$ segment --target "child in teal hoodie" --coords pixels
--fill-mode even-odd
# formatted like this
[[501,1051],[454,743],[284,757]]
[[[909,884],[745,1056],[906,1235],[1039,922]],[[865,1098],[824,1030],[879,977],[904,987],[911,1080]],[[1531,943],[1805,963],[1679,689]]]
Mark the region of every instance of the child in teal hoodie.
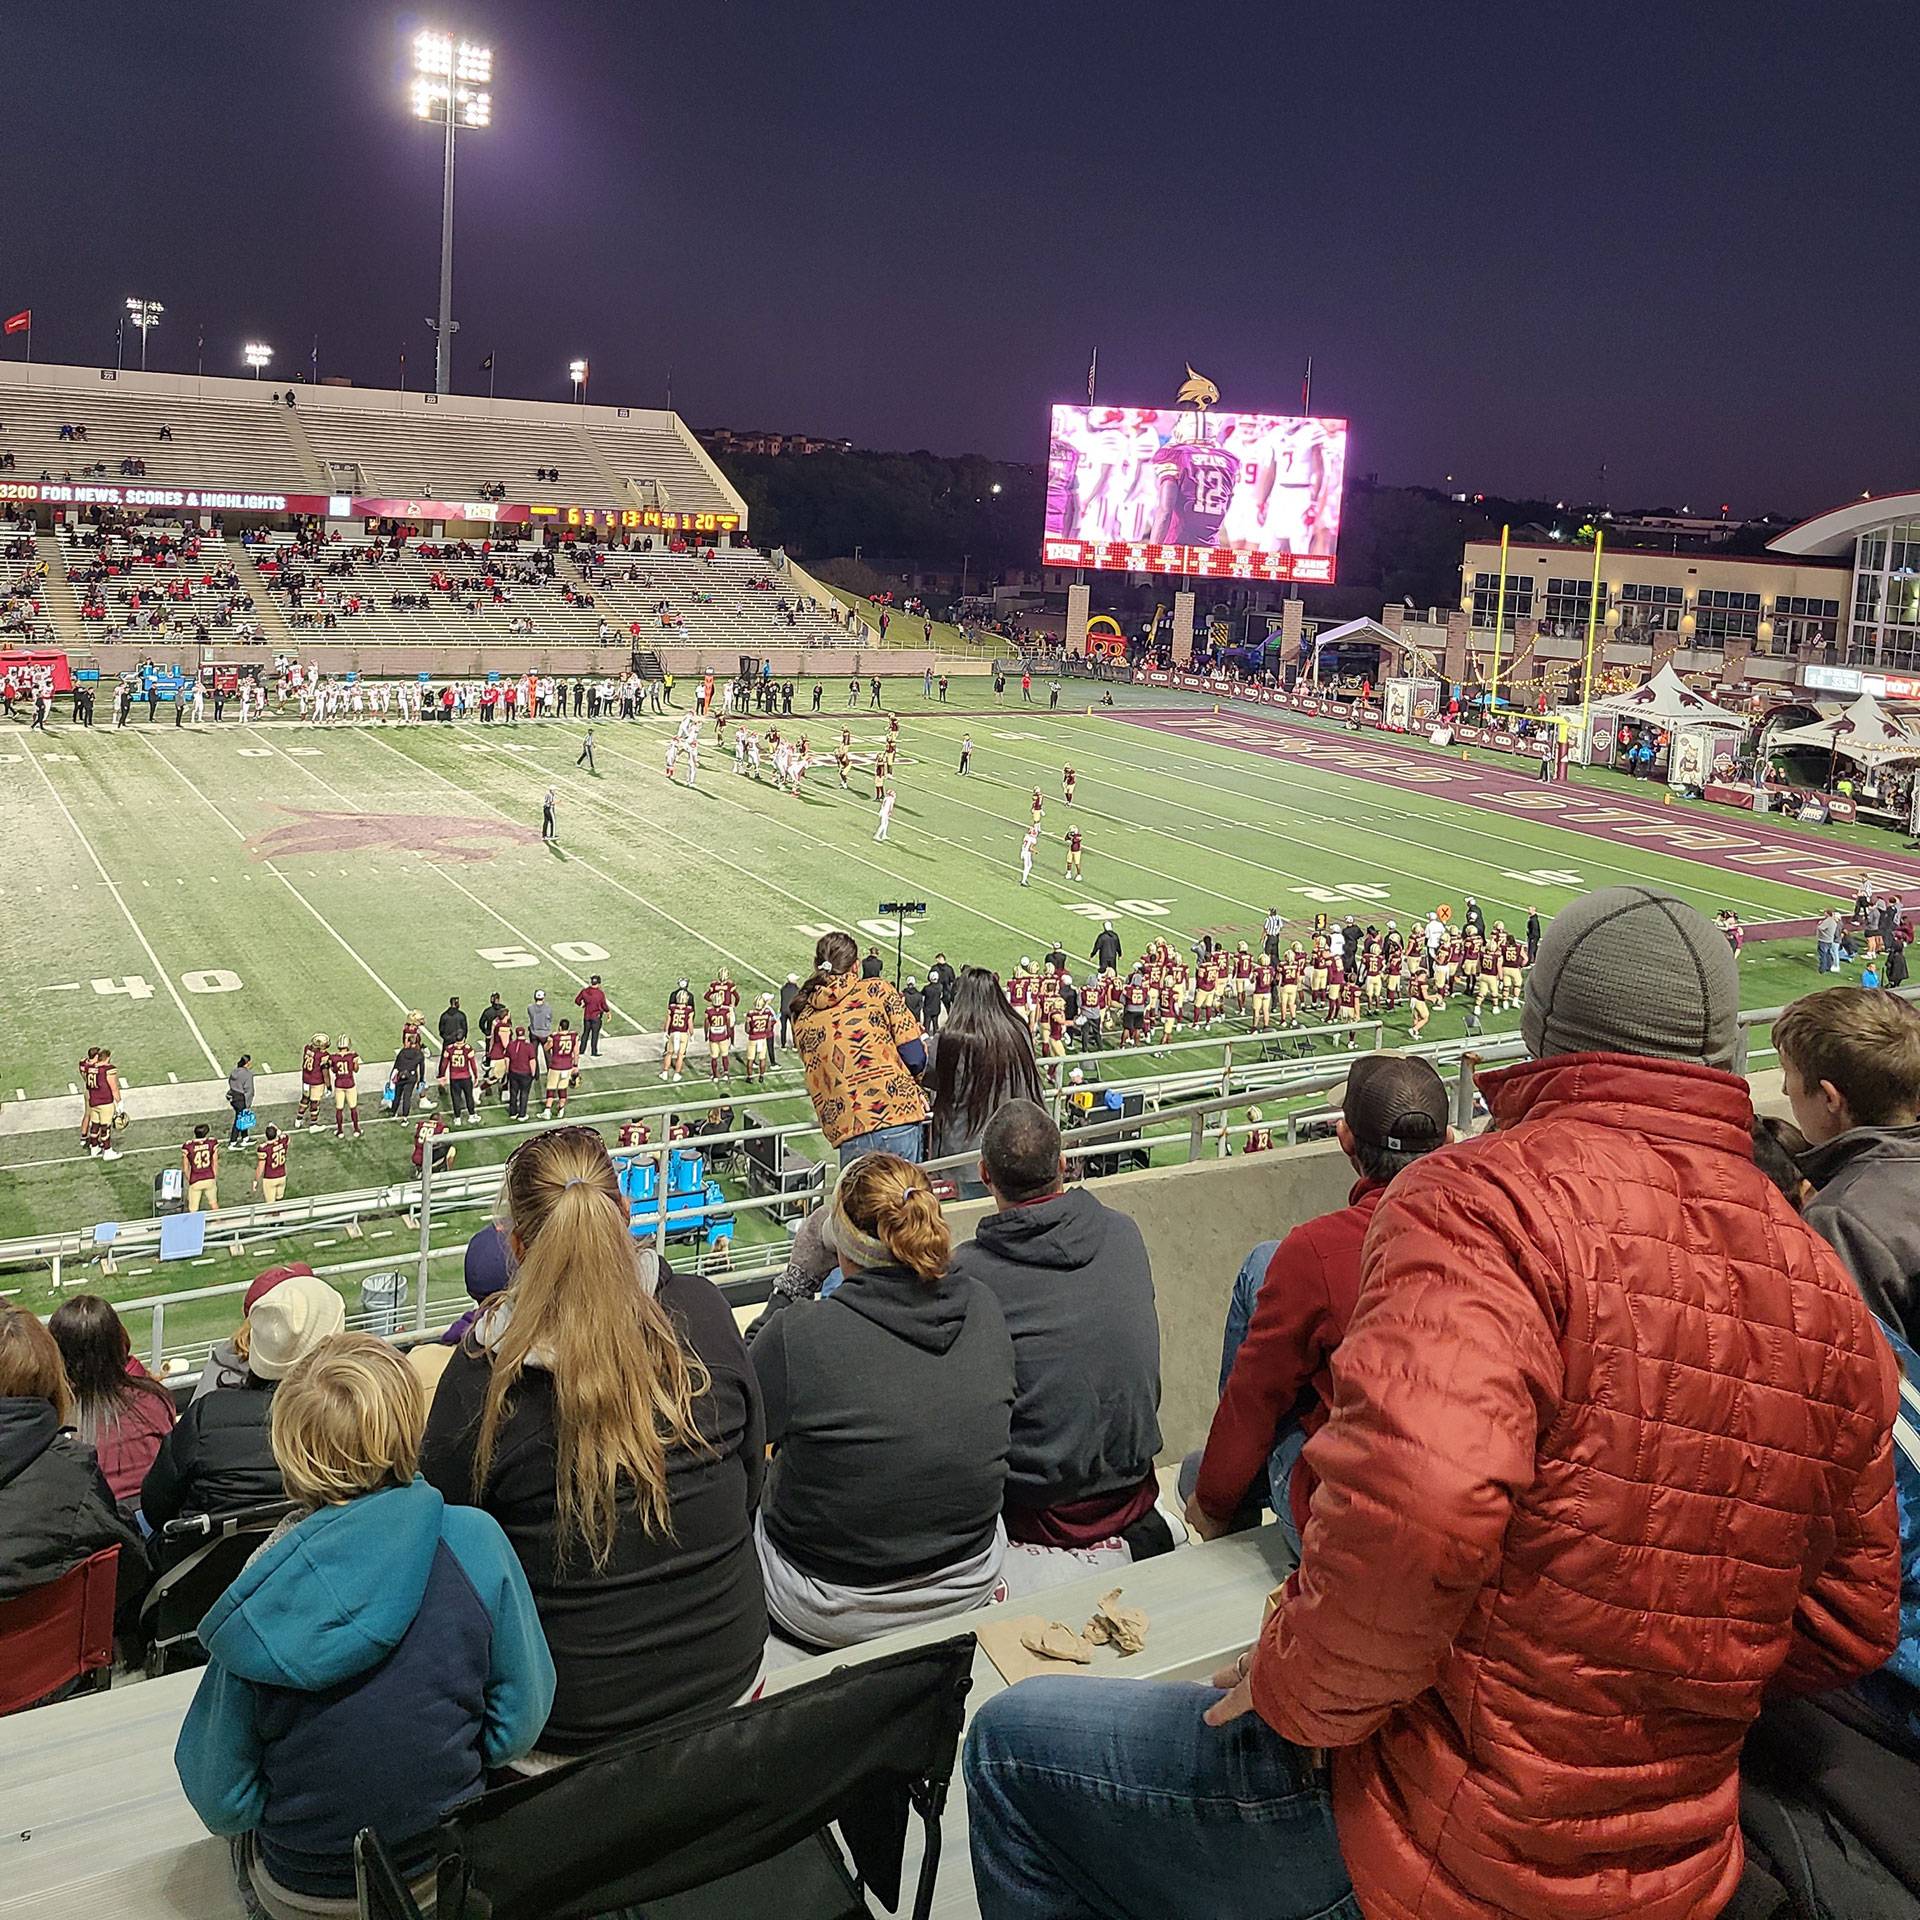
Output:
[[354,1911],[353,1838],[363,1826],[375,1829],[410,1881],[431,1875],[437,1822],[483,1789],[485,1774],[533,1748],[553,1702],[554,1670],[524,1574],[498,1523],[475,1507],[450,1507],[415,1472],[426,1409],[421,1380],[398,1350],[363,1334],[333,1336],[292,1370],[275,1394],[271,1442],[297,1511],[252,1560],[200,1626],[211,1659],[176,1743],[176,1766],[188,1800],[213,1832],[234,1837],[254,1895],[269,1914],[288,1914],[284,1892]]

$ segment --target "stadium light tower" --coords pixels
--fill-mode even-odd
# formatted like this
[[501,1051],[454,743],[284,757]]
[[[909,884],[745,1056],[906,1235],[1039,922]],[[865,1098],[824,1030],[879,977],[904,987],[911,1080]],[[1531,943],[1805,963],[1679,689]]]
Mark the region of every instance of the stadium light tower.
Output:
[[575,404],[581,404],[590,373],[589,362],[583,358],[576,358],[570,362],[568,370],[573,386]]
[[139,331],[141,343],[141,368],[144,373],[147,366],[147,337],[149,330],[157,324],[166,309],[159,302],[130,296],[124,303],[131,322]]
[[451,315],[455,137],[457,127],[486,128],[491,121],[491,49],[425,29],[414,37],[413,48],[415,76],[410,95],[413,113],[423,120],[444,120],[443,198],[440,253],[438,320],[428,322],[436,334],[435,379],[438,394],[449,392],[452,336],[458,327]]
[[273,350],[271,346],[261,342],[247,342],[243,350],[245,362],[253,369],[257,381],[260,377],[262,370],[273,359]]

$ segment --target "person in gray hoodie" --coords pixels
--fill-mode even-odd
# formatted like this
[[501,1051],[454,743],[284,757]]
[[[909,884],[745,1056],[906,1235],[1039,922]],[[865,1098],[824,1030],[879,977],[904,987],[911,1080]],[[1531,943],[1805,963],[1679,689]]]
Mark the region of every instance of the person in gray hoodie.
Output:
[[1773,1025],[1772,1039],[1782,1064],[1785,1093],[1809,1148],[1799,1158],[1800,1170],[1815,1190],[1804,1209],[1804,1219],[1839,1251],[1868,1305],[1913,1344],[1920,1344],[1920,1009],[1884,990],[1838,985],[1793,1003]]
[[995,1596],[1008,1540],[1001,1521],[1015,1380],[1013,1349],[999,1306],[986,1288],[948,1273],[951,1239],[926,1175],[898,1155],[869,1152],[843,1169],[828,1210],[824,1236],[844,1275],[836,1290],[815,1300],[778,1292],[749,1350],[765,1406],[766,1436],[775,1451],[755,1529],[769,1617],[785,1638],[832,1649],[983,1605]]
[[1011,1540],[1058,1549],[1125,1537],[1138,1558],[1171,1545],[1170,1531],[1153,1515],[1159,1449],[1160,1337],[1149,1256],[1137,1225],[1081,1187],[1065,1192],[1060,1131],[1041,1105],[1019,1098],[1002,1104],[984,1128],[979,1174],[998,1205],[954,1251],[953,1273],[979,1283],[999,1301],[1013,1345],[1017,1378],[1004,1520]]

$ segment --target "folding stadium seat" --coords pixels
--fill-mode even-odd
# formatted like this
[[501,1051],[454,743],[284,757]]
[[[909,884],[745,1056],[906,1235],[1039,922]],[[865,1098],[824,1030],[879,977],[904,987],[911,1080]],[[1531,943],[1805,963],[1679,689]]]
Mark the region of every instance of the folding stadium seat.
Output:
[[[634,1737],[541,1777],[498,1789],[455,1813],[439,1829],[438,1920],[573,1920],[644,1905],[647,1920],[870,1920],[869,1890],[892,1912],[898,1905],[909,1809],[919,1815],[925,1843],[912,1920],[929,1920],[939,1862],[940,1820],[961,1733],[976,1641],[969,1635],[844,1668],[766,1700],[696,1716]],[[379,1837],[365,1829],[355,1841],[361,1912],[371,1920],[422,1920]]]
[[167,1565],[142,1603],[140,1622],[147,1674],[157,1676],[176,1666],[203,1663],[205,1653],[198,1640],[200,1622],[291,1508],[291,1502],[265,1505],[222,1517],[190,1516],[168,1523],[161,1533],[160,1558]]
[[110,1685],[114,1653],[114,1619],[119,1546],[92,1555],[60,1577],[0,1604],[0,1715],[10,1714],[74,1691],[96,1691]]

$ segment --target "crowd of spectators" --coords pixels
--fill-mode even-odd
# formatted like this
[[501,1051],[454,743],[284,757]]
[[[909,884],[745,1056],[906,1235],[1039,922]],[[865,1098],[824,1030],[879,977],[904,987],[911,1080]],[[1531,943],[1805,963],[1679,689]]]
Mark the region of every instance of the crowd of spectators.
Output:
[[[822,938],[789,1020],[841,1176],[744,1339],[719,1292],[634,1240],[609,1152],[591,1128],[557,1125],[521,1145],[468,1264],[475,1309],[428,1369],[343,1328],[340,1296],[301,1267],[262,1273],[183,1412],[141,1372],[110,1305],[76,1297],[47,1326],[0,1308],[0,1601],[107,1547],[120,1549],[123,1627],[177,1518],[285,1503],[286,1519],[202,1625],[209,1661],[176,1754],[184,1787],[266,1913],[351,1897],[351,1835],[371,1823],[423,1879],[435,1821],[503,1771],[533,1775],[689,1711],[752,1699],[772,1664],[1008,1601],[1278,1516],[1298,1559],[1248,1654],[1207,1687],[1085,1678],[1022,1682],[980,1707],[963,1760],[981,1914],[1413,1914],[1880,1915],[1920,1897],[1920,1862],[1893,1808],[1920,1783],[1920,1635],[1902,1633],[1902,1519],[1892,1434],[1920,1311],[1920,1011],[1885,991],[1837,985],[1798,1001],[1773,1027],[1794,1124],[1758,1118],[1736,1061],[1739,970],[1727,936],[1680,901],[1637,886],[1587,895],[1548,924],[1525,992],[1522,1063],[1479,1075],[1492,1126],[1455,1140],[1445,1088],[1424,1059],[1376,1054],[1348,1074],[1336,1137],[1356,1180],[1346,1206],[1253,1249],[1226,1298],[1219,1410],[1183,1476],[1185,1524],[1159,1498],[1161,1317],[1139,1228],[1067,1174],[1021,1024],[989,974],[929,979],[947,1016],[935,1041],[847,935]],[[958,1241],[918,1160],[927,1123],[975,1166],[990,1212]]]

